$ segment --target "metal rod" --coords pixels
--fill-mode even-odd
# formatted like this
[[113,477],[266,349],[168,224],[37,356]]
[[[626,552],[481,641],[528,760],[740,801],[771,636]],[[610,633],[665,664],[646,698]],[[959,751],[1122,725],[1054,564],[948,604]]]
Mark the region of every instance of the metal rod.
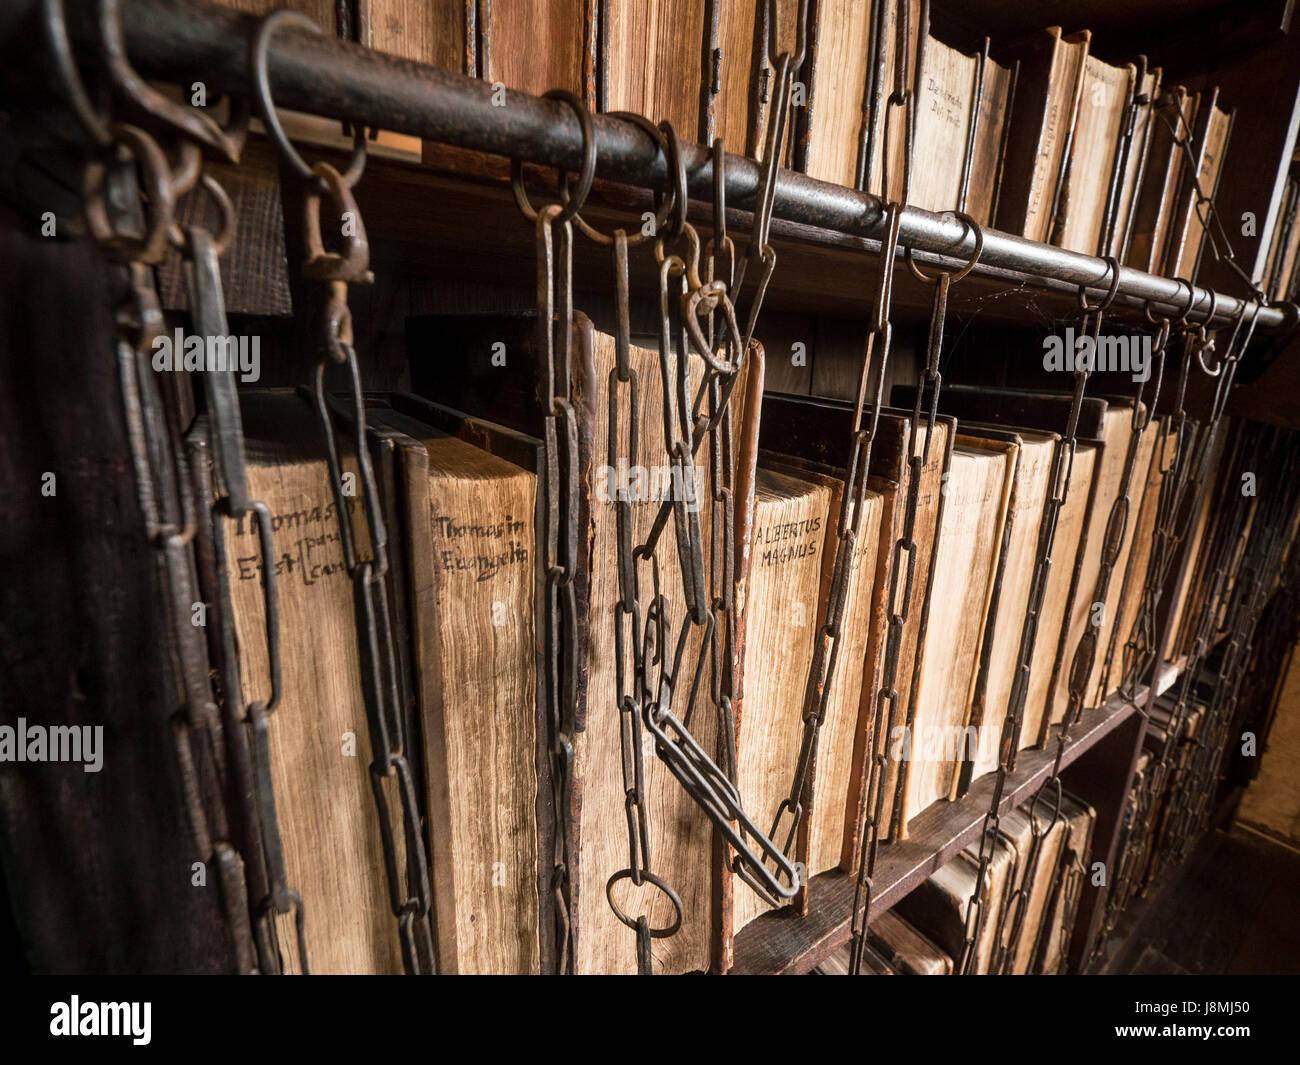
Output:
[[[379,53],[333,37],[288,29],[274,37],[269,54],[270,83],[278,106],[359,123],[495,155],[517,156],[538,164],[577,170],[581,161],[581,127],[565,104],[506,90],[503,106],[494,106],[492,88],[483,81]],[[246,93],[251,82],[249,42],[258,20],[223,7],[191,0],[124,0],[120,12],[130,59],[144,75],[189,85],[201,79],[210,92]],[[775,195],[774,218],[876,240],[883,230],[883,201],[871,195],[782,169]],[[1110,278],[1103,259],[987,229],[980,263],[1033,278],[1105,289]],[[666,179],[665,160],[646,135],[632,124],[597,113],[594,117],[598,177],[640,187],[661,187]],[[959,220],[909,207],[901,214],[900,245],[964,260],[974,250],[974,237]],[[1186,305],[1185,285],[1122,266],[1118,296],[1131,304],[1146,301],[1170,313]],[[760,169],[751,159],[728,154],[726,162],[727,202],[742,209],[754,205]],[[0,16],[0,42],[11,50],[30,34],[40,0],[9,0]],[[682,145],[690,195],[706,202],[712,198],[711,153],[698,145]],[[68,5],[69,30],[79,50],[92,55],[96,42],[92,4]],[[1289,304],[1261,309],[1256,326],[1263,331],[1292,328],[1300,311]],[[1240,311],[1242,300],[1220,293],[1215,321],[1226,324]],[[1205,289],[1195,289],[1194,310],[1209,310],[1212,299]]]

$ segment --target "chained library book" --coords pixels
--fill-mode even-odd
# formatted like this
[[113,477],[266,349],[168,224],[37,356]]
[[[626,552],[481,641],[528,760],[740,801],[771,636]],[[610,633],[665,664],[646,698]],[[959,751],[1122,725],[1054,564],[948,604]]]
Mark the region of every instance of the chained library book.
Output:
[[538,727],[535,597],[537,593],[536,526],[538,441],[517,440],[522,465],[396,410],[372,409],[370,420],[402,435],[397,450],[410,588],[411,628],[425,758],[428,820],[435,891],[450,898],[451,921],[438,926],[440,971],[497,974],[538,972],[541,966],[539,936]]
[[907,822],[934,803],[954,797],[962,762],[974,753],[975,744],[969,743],[967,729],[985,624],[995,592],[994,580],[1003,545],[1003,530],[1019,449],[1016,444],[964,436],[959,432],[944,479],[942,509],[935,551],[934,569],[916,702],[903,729],[893,731],[888,739],[895,758],[902,758],[905,792],[902,817]]
[[[287,882],[303,900],[305,939],[312,973],[400,973],[402,969],[397,932],[390,909],[382,839],[373,795],[368,721],[364,702],[352,580],[345,565],[322,432],[310,403],[291,391],[245,391],[241,396],[250,494],[270,508],[279,622],[280,698],[268,716],[271,769]],[[246,701],[267,699],[268,653],[258,529],[250,514],[227,524],[225,566]],[[297,965],[295,913],[274,918],[287,972]],[[369,552],[363,521],[348,513],[362,558]],[[345,457],[343,471],[356,475],[355,461]]]

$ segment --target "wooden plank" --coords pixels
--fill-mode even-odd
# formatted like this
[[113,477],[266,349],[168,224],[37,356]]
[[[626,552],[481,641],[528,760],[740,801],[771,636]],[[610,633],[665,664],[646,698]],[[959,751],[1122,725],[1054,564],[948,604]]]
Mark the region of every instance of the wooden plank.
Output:
[[[736,935],[733,974],[799,974],[809,971],[850,937],[855,877],[837,869],[810,879],[808,917],[800,918],[788,908],[762,915]],[[970,792],[957,802],[939,802],[913,819],[910,839],[883,847],[877,860],[873,914],[884,912],[978,836],[992,796],[996,775],[990,774],[975,783]],[[1127,721],[1136,710],[1115,696],[1100,708],[1083,713],[1062,756],[1062,767],[1069,765]],[[1024,803],[1050,775],[1056,751],[1055,733],[1046,748],[1021,752],[1018,768],[1008,779],[1001,808],[1002,814]]]

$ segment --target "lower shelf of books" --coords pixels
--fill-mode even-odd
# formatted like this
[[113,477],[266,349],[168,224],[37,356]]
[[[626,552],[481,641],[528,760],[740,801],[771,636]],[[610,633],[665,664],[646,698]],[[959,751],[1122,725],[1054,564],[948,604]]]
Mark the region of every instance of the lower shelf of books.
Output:
[[[772,911],[753,920],[735,936],[732,974],[798,974],[807,972],[839,951],[850,937],[856,877],[839,869],[810,878],[807,916],[800,916],[791,908]],[[884,913],[972,842],[977,841],[994,792],[995,773],[977,780],[968,793],[956,801],[936,803],[911,821],[909,838],[882,846],[877,859],[871,912],[874,917]],[[1068,767],[1132,719],[1137,708],[1114,695],[1103,706],[1084,712],[1071,733],[1062,758],[1062,768]],[[1044,748],[1022,751],[1005,787],[1000,811],[1005,814],[1028,802],[1052,771],[1056,754],[1058,725]],[[1158,689],[1173,683],[1179,663],[1173,663],[1162,672]]]

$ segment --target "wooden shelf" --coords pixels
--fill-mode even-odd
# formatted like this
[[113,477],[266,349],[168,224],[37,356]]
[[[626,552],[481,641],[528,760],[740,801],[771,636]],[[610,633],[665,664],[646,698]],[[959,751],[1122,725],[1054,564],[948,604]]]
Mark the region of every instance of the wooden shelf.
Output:
[[[788,908],[763,914],[735,936],[733,974],[799,974],[807,972],[849,939],[856,877],[835,869],[810,879],[808,916],[801,918]],[[966,846],[977,839],[992,798],[995,778],[991,773],[976,782],[969,793],[957,801],[937,803],[911,821],[911,838],[881,847],[877,861],[872,913],[883,913]],[[1063,754],[1062,767],[1068,766],[1131,717],[1136,708],[1113,695],[1103,707],[1084,712]],[[1007,781],[1001,809],[1004,814],[1025,802],[1051,774],[1059,725],[1044,749],[1022,751],[1016,768]],[[1145,701],[1146,691],[1140,692],[1138,703]]]
[[1173,662],[1167,663],[1157,678],[1155,696],[1163,695],[1172,687],[1187,665],[1188,656],[1183,655]]

